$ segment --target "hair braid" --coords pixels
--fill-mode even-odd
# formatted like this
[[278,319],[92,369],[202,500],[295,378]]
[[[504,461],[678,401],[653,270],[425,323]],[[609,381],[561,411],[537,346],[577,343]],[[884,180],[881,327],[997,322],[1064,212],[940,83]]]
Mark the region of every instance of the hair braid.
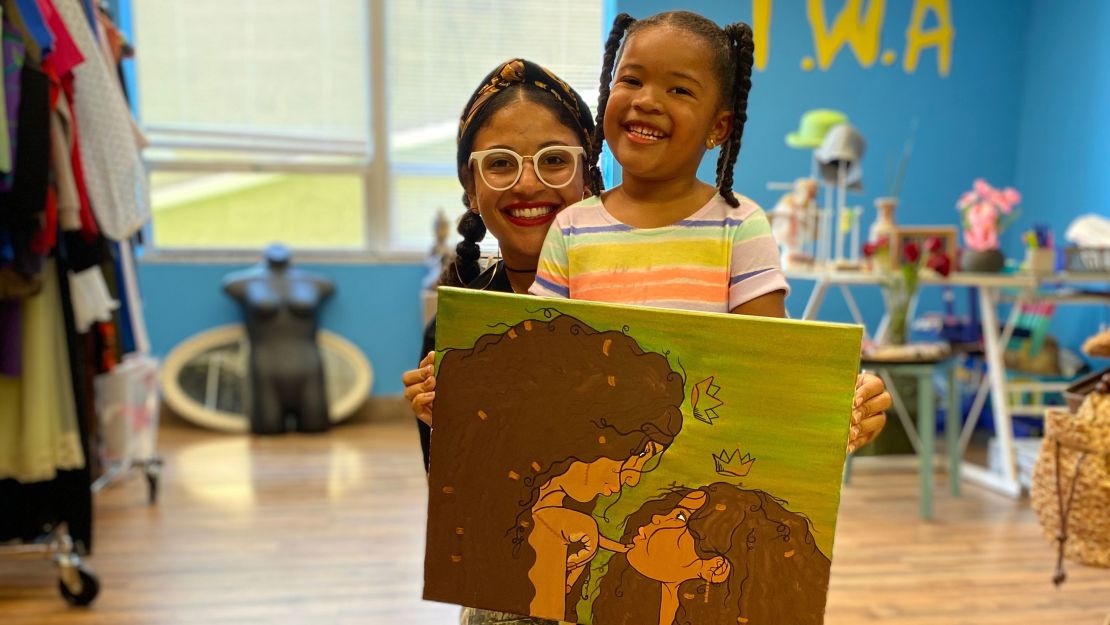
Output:
[[479,263],[481,252],[479,244],[486,234],[486,227],[482,218],[475,208],[470,208],[467,196],[464,193],[463,200],[468,209],[464,214],[457,227],[457,231],[464,239],[456,245],[456,257],[445,269],[440,279],[440,285],[465,287],[479,276],[481,269]]
[[751,27],[744,23],[736,23],[726,26],[724,30],[728,37],[735,56],[735,74],[730,102],[733,114],[731,136],[725,141],[718,161],[717,176],[717,184],[719,192],[732,207],[738,206],[739,202],[732,190],[735,165],[739,154],[744,127],[747,119],[747,109],[748,97],[751,87],[751,76],[754,59],[754,44]]
[[600,79],[598,105],[592,147],[598,157],[604,141],[604,115],[610,91],[617,54],[624,34],[636,20],[626,13],[621,13],[615,19],[604,48],[603,66]]

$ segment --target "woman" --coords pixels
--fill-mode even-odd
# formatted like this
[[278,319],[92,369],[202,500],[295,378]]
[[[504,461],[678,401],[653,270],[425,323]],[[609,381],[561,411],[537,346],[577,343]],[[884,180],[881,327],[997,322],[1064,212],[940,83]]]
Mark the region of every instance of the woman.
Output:
[[815,544],[807,518],[784,507],[785,503],[762,491],[745,489],[722,481],[695,489],[679,487],[659,499],[647,502],[627,519],[622,541],[631,548],[610,558],[593,607],[594,621],[614,625],[729,623],[789,623],[793,625],[820,624],[823,618],[831,561]]
[[[559,211],[588,195],[600,192],[600,175],[596,166],[597,154],[589,139],[595,126],[587,104],[570,86],[541,66],[522,59],[512,59],[489,73],[465,106],[458,131],[457,166],[459,180],[464,189],[463,202],[466,209],[457,229],[464,239],[456,247],[456,260],[447,267],[439,284],[510,293],[525,293],[533,282],[540,249],[551,221]],[[426,466],[435,380],[431,375],[435,330],[434,320],[426,330],[420,368],[404,373],[405,394],[418,418]],[[498,240],[502,259],[483,272],[479,268],[479,244],[487,230]]]
[[[550,320],[525,320],[500,333],[481,336],[471,348],[446,350],[439,382],[451,391],[453,401],[440,409],[442,422],[468,426],[436,430],[436,448],[451,451],[436,456],[437,467],[429,482],[428,568],[425,597],[456,602],[464,596],[470,604],[572,621],[589,564],[599,549],[624,551],[620,543],[602,538],[592,512],[599,497],[617,494],[626,486],[635,486],[681,431],[684,381],[663,355],[642,350],[635,339],[619,331],[599,332],[572,316],[560,315]],[[527,413],[530,428],[506,427]]]

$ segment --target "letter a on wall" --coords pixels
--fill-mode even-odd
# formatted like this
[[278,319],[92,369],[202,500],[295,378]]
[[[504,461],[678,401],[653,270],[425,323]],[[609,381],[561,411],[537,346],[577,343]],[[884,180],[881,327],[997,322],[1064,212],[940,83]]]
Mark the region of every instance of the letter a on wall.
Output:
[[440,288],[437,340],[437,383],[429,488],[429,513],[424,598],[502,612],[596,625],[784,623],[821,624],[823,619],[862,330],[855,326],[630,307]]

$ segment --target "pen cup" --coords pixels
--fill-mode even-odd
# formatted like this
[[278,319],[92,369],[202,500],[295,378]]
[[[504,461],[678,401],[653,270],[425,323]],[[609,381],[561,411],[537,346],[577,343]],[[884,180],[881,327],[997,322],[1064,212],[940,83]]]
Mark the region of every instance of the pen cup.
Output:
[[1055,248],[1027,248],[1025,259],[1026,270],[1031,273],[1037,275],[1046,275],[1054,273],[1055,269]]

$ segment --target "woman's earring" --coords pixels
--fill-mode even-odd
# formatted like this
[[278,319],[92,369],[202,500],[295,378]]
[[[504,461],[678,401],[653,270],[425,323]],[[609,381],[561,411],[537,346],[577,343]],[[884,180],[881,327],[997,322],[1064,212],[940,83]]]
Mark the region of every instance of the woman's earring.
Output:
[[705,144],[707,149],[712,149],[716,146],[716,142],[714,138],[712,137],[711,137],[706,140]]

